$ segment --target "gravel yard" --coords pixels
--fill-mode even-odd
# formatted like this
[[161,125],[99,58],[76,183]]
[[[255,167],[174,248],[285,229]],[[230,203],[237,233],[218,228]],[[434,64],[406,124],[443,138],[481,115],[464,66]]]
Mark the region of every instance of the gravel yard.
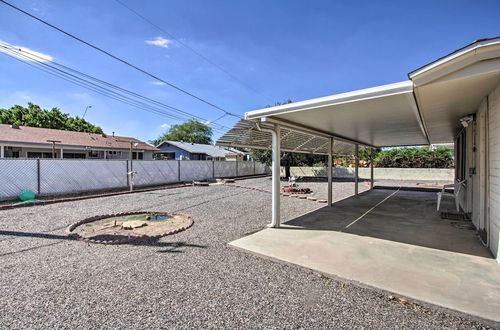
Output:
[[[271,214],[270,194],[252,190],[220,185],[206,187],[190,187],[155,191],[0,211],[0,328],[231,328],[361,328],[481,328],[481,324],[459,316],[430,308],[408,306],[389,299],[386,294],[322,276],[303,268],[266,259],[228,247],[227,243],[262,228],[269,222]],[[128,211],[179,212],[193,217],[194,225],[186,231],[152,242],[115,246],[95,245],[67,239],[65,229],[71,224],[87,217]],[[306,200],[282,197],[282,219],[290,219],[326,205]],[[353,192],[353,182],[334,182],[334,200],[346,197]],[[271,189],[269,177],[236,182],[241,185]],[[311,187],[317,196],[326,197],[326,182],[299,183]],[[367,188],[360,183],[360,191]]]

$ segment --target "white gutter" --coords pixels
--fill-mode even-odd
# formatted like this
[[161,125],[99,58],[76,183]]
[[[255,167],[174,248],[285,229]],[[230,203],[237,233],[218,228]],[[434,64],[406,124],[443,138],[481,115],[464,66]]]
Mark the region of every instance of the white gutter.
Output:
[[410,80],[401,82],[364,89],[318,98],[291,103],[273,107],[245,112],[245,119],[253,119],[305,110],[318,108],[341,104],[367,100],[377,98],[393,95],[408,93],[413,91],[413,84]]
[[446,65],[449,65],[458,60],[462,57],[463,58],[474,56],[478,56],[483,55],[483,49],[485,53],[483,59],[492,58],[486,53],[490,52],[483,48],[486,47],[490,47],[494,45],[500,46],[500,37],[496,37],[498,38],[493,38],[482,40],[477,41],[456,51],[451,53],[413,71],[408,74],[409,79],[413,80],[416,76],[424,74],[438,67],[442,67]]

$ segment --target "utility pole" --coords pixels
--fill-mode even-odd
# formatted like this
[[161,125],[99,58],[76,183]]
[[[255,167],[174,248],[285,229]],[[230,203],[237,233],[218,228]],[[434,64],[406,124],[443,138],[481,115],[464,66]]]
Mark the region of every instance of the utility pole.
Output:
[[138,146],[138,142],[133,140],[117,140],[117,142],[123,142],[130,143],[129,155],[129,159],[132,160],[133,156],[133,148]]
[[52,144],[52,158],[54,159],[56,158],[56,154],[55,145],[57,143],[61,143],[61,141],[53,140],[46,140],[47,142],[51,142]]
[[88,109],[93,107],[90,105],[89,104],[86,108],[82,117],[83,120],[86,114]]
[[133,170],[133,147],[137,147],[138,144],[139,143],[133,140],[117,140],[117,142],[123,142],[130,143],[129,158],[130,164],[130,168],[127,174],[129,179],[130,192],[131,191],[133,191],[133,178],[134,174],[137,174],[137,172]]

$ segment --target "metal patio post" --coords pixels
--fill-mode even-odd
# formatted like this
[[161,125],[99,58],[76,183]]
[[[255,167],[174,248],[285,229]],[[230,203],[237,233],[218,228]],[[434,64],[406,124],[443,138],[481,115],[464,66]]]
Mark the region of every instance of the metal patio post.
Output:
[[359,186],[358,188],[359,177],[359,145],[357,144],[355,144],[355,196],[359,196],[358,195]]
[[371,184],[370,185],[370,189],[373,189],[374,185],[374,172],[373,155],[373,149],[371,149],[370,156],[370,180]]
[[271,131],[272,137],[272,222],[268,225],[269,227],[278,228],[280,227],[280,128],[279,124],[275,124],[274,130]]
[[328,163],[327,168],[328,188],[328,205],[332,207],[332,156],[333,142],[333,138],[329,138],[328,149]]

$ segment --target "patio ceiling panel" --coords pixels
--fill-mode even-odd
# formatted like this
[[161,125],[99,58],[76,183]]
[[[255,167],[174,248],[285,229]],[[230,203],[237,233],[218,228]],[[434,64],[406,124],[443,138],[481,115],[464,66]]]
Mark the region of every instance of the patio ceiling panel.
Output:
[[413,84],[410,80],[397,83],[314,99],[247,112],[246,119],[255,120],[265,118],[270,121],[280,122],[291,125],[299,125],[312,131],[320,132],[327,135],[331,135],[363,145],[380,147],[391,146],[424,145],[429,143],[413,93]]
[[[260,128],[272,128],[274,124],[268,123],[263,123],[251,120],[239,120],[234,127],[227,132],[217,141],[216,145],[224,146],[263,149],[270,149],[272,142],[272,138],[271,133],[258,129]],[[282,151],[328,155],[328,148],[329,138],[317,135],[282,125],[281,128],[281,147]],[[333,154],[342,155],[354,155],[354,144],[334,139],[333,150]]]

